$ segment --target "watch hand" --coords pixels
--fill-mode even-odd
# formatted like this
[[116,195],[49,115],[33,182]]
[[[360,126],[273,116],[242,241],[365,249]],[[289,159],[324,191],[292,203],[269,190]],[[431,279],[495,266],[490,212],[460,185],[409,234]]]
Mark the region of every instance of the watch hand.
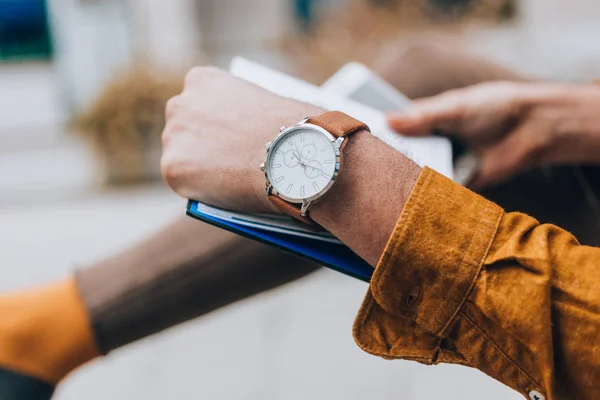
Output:
[[306,164],[302,162],[301,157],[299,156],[295,153],[292,154],[298,159],[299,164],[303,166],[305,169],[307,165]]
[[294,155],[297,159],[300,165],[302,165],[302,164],[301,160],[296,153],[293,153],[293,157]]
[[294,140],[293,144],[294,143],[297,153],[298,151],[299,158],[299,162],[304,166],[306,166],[306,164],[301,162],[303,161],[301,160],[302,156],[300,151],[296,142]]

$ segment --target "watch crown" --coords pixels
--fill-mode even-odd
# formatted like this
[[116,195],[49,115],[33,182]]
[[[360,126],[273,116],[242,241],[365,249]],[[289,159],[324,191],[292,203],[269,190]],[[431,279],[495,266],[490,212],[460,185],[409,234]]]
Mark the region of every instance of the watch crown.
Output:
[[266,150],[268,151],[271,146],[272,142],[267,142],[265,145],[265,150]]
[[281,126],[279,130],[281,132],[285,131],[287,128],[286,126]]
[[260,170],[263,172],[265,172],[265,163],[261,163],[260,166]]

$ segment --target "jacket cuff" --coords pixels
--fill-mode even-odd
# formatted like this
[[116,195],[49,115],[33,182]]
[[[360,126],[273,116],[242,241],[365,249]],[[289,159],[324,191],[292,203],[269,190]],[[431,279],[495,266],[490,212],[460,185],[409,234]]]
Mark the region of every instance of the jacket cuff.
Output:
[[442,337],[473,288],[504,212],[500,207],[428,168],[424,168],[397,223],[371,281],[370,290],[374,300],[385,312],[408,319],[437,337]]

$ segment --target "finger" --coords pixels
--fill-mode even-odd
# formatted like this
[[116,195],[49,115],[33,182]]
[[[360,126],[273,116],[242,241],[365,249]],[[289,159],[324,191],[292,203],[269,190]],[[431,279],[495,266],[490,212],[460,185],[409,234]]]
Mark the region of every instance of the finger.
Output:
[[513,131],[503,140],[482,153],[478,172],[477,176],[469,186],[474,189],[477,189],[504,181],[513,175],[530,167],[538,162],[540,153],[544,146],[538,139],[541,135],[536,135],[536,129],[532,126],[528,124],[524,124]]
[[390,128],[397,132],[407,136],[425,136],[431,133],[429,129],[427,129],[427,125],[422,115],[412,110],[407,110],[409,111],[391,113],[387,114],[387,121]]
[[468,96],[461,96],[462,90],[455,90],[436,96],[415,102],[409,109],[403,112],[393,112],[387,114],[388,123],[391,128],[399,132],[408,136],[421,136],[429,134],[434,130],[439,130],[449,132],[458,128],[462,122]]

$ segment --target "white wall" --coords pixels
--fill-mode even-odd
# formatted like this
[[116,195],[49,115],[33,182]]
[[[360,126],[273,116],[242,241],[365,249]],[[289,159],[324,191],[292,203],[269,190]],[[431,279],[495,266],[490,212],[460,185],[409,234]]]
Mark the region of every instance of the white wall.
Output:
[[556,28],[570,30],[587,26],[599,27],[598,19],[600,12],[600,3],[596,0],[520,0],[520,9],[528,25],[532,29],[546,29],[549,23]]
[[218,64],[225,67],[233,55],[242,55],[258,61],[264,62],[276,67],[281,64],[280,58],[274,55],[278,41],[285,32],[293,28],[293,15],[290,8],[291,1],[285,0],[262,0],[258,1],[236,0],[202,0],[197,2],[205,52]]
[[200,29],[195,0],[130,0],[132,8],[134,32],[135,53],[139,59],[151,62],[155,65],[178,69],[187,68],[196,63],[202,58],[202,45]]
[[120,0],[102,0],[90,1],[68,0],[50,0],[48,4],[52,30],[55,44],[55,64],[62,84],[63,98],[74,112],[84,109],[101,89],[118,71],[131,65],[133,58],[133,51],[131,37],[131,17],[128,3]]
[[66,111],[61,102],[61,92],[55,71],[52,66],[46,63],[37,64],[10,64],[0,66],[0,155],[29,147],[46,146],[60,139],[63,132],[62,125],[67,118]]
[[600,2],[593,0],[519,0],[520,17],[512,25],[494,28],[484,28],[468,30],[464,37],[466,44],[478,52],[534,77],[558,80],[568,80],[589,81],[597,79],[600,75],[600,11]]

